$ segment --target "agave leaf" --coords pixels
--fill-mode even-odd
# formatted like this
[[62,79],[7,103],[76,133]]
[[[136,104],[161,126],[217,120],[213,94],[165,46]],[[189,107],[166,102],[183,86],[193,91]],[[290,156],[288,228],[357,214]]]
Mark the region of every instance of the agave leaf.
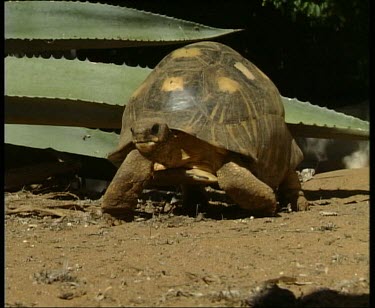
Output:
[[74,100],[78,100],[124,106],[131,94],[147,76],[151,71],[151,69],[123,65],[107,64],[76,60],[57,59],[29,58],[25,57],[21,58],[11,57],[9,56],[5,58],[5,94],[8,96],[20,96],[33,97],[54,98]]
[[5,143],[8,144],[44,149],[51,148],[58,151],[83,155],[100,158],[106,158],[108,154],[114,150],[118,143],[119,137],[117,134],[104,132],[96,129],[91,129],[75,127],[50,126],[36,125],[27,125],[5,124]]
[[110,5],[106,4],[59,1],[14,1],[5,3],[5,25],[6,51],[10,52],[35,49],[43,50],[60,49],[103,48],[110,48],[132,46],[168,44],[172,43],[205,40],[240,31],[239,29],[225,29],[215,28],[188,21],[129,8]]
[[131,67],[124,65],[105,64],[86,61],[59,59],[25,58],[6,57],[5,62],[5,123],[54,125],[111,128],[120,128],[122,115],[124,106],[132,93],[151,71],[147,68]]
[[328,109],[329,108],[313,105],[308,102],[301,102],[295,98],[293,99],[285,97],[282,97],[285,110],[285,120],[294,137],[330,138],[350,139],[365,140],[369,139],[369,122],[343,113]]

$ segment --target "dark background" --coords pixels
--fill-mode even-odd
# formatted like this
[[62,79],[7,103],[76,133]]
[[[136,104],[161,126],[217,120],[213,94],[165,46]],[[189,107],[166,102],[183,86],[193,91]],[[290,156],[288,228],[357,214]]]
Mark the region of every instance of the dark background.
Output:
[[[332,108],[359,103],[369,98],[369,1],[344,1],[345,6],[340,5],[338,13],[325,21],[314,20],[303,14],[297,14],[294,18],[284,10],[276,9],[272,4],[262,5],[262,0],[213,1],[205,0],[198,1],[144,0],[129,0],[127,1],[99,1],[105,3],[130,7],[192,21],[219,28],[245,29],[244,31],[217,38],[216,41],[229,45],[255,64],[272,79],[283,96],[296,97],[301,100]],[[78,57],[87,57],[91,60],[146,66],[153,68],[167,53],[185,44],[152,47],[138,47],[113,50],[78,51]],[[338,21],[339,17],[345,17],[345,22],[340,24]]]

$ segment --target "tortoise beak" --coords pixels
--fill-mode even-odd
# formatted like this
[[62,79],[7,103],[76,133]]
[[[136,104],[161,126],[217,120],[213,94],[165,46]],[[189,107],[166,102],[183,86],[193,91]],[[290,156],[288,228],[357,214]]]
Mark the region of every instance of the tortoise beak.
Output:
[[148,142],[139,142],[135,143],[136,148],[142,153],[149,153],[153,151],[156,147],[157,143],[152,141]]
[[133,142],[136,146],[139,151],[146,153],[153,151],[157,145],[167,140],[169,135],[170,131],[167,124],[154,122],[139,122],[134,125],[131,129],[133,140]]

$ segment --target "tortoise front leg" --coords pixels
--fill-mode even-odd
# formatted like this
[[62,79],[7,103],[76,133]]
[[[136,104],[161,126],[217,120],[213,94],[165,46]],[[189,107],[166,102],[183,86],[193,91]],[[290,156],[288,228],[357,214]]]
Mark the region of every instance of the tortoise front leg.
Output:
[[270,187],[258,179],[246,168],[234,162],[228,162],[221,167],[217,172],[218,183],[221,189],[223,189],[233,201],[237,203],[243,209],[248,210],[252,214],[258,216],[274,216],[276,211],[277,203],[275,194],[271,187]]
[[153,165],[152,162],[143,157],[138,150],[132,150],[118,169],[103,198],[102,207],[103,212],[109,213],[114,216],[125,216],[132,212],[137,205],[137,201],[144,188],[152,177],[152,170]]
[[309,205],[306,199],[302,190],[301,185],[297,173],[293,170],[291,170],[280,185],[278,190],[279,200],[282,205],[286,205],[290,204],[293,211],[304,211],[309,209]]

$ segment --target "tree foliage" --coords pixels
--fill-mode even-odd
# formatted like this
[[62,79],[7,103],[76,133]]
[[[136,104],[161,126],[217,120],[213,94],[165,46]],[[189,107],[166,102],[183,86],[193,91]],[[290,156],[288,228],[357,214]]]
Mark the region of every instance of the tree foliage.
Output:
[[369,8],[369,1],[359,0],[344,1],[338,0],[263,0],[262,5],[264,6],[269,4],[282,11],[283,14],[290,15],[295,20],[300,15],[308,17],[312,23],[323,23],[327,25],[330,25],[341,28],[350,20],[358,18],[366,18]]

